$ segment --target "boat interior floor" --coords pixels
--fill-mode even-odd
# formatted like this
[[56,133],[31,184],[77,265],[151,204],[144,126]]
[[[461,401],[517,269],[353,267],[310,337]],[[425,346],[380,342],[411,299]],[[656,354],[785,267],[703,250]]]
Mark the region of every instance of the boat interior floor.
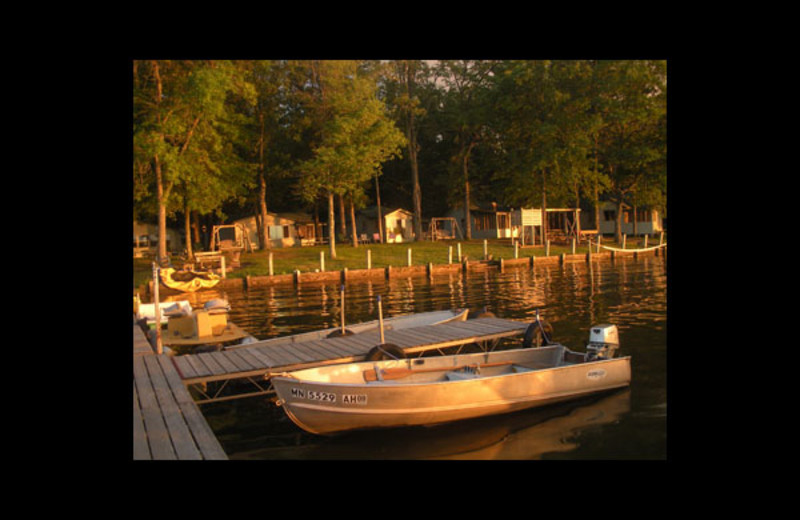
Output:
[[455,368],[427,369],[418,370],[408,369],[397,369],[397,373],[389,369],[381,369],[364,371],[365,382],[372,384],[397,384],[430,383],[453,381],[469,380],[549,369],[574,364],[573,362],[545,363],[528,362],[524,363],[514,363],[510,362],[497,366],[467,366]]

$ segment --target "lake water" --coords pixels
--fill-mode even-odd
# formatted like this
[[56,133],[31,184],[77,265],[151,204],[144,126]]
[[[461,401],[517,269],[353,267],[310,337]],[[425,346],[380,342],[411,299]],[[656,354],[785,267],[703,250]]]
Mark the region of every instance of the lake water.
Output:
[[[445,425],[397,430],[359,432],[333,437],[312,436],[295,426],[267,396],[201,405],[201,409],[230,459],[666,459],[667,399],[667,271],[664,256],[630,257],[590,262],[538,265],[532,269],[514,267],[501,274],[497,269],[438,275],[431,281],[427,276],[354,282],[346,286],[345,316],[348,323],[377,319],[376,295],[382,295],[384,317],[435,310],[486,307],[498,317],[532,322],[536,311],[554,326],[554,340],[582,352],[592,325],[611,322],[619,327],[621,345],[617,355],[632,355],[632,382],[629,388],[608,394],[543,408]],[[337,326],[340,319],[340,283],[287,285],[236,291],[205,291],[189,296],[195,308],[211,298],[224,297],[231,302],[230,319],[260,339]]]

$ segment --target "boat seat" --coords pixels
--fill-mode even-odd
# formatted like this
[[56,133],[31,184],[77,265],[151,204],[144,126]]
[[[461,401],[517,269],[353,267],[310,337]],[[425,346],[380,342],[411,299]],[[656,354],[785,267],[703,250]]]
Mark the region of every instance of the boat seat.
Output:
[[472,373],[474,372],[458,371],[450,371],[445,374],[445,376],[448,381],[461,380],[466,380],[479,378],[481,374]]

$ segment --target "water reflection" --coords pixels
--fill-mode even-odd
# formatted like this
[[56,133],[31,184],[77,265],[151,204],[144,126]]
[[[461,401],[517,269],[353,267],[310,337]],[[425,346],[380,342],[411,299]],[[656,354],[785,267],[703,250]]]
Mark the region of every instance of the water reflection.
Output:
[[[495,269],[417,277],[355,281],[346,285],[345,315],[348,323],[377,319],[376,295],[382,295],[384,316],[457,308],[486,308],[500,317],[531,322],[537,310],[554,326],[556,340],[581,351],[588,337],[588,328],[597,323],[614,323],[619,327],[621,342],[619,355],[631,355],[633,377],[630,389],[594,402],[569,403],[515,414],[410,431],[362,432],[331,439],[305,434],[290,422],[283,411],[264,399],[248,399],[202,406],[204,414],[231,458],[501,458],[527,459],[544,458],[666,458],[666,339],[667,281],[666,262],[662,257],[626,258],[613,260],[543,265],[528,268],[511,268],[502,273]],[[336,326],[340,324],[341,300],[338,283],[305,283],[296,288],[292,284],[235,291],[210,290],[170,298],[188,299],[195,309],[212,298],[227,298],[233,306],[229,318],[260,339]]]
[[330,438],[311,437],[289,446],[246,449],[239,449],[233,458],[240,459],[284,458],[291,459],[352,460],[357,459],[377,460],[423,459],[457,460],[461,459],[482,460],[537,459],[573,450],[577,445],[576,434],[584,428],[615,424],[630,408],[630,389],[538,409],[435,426],[410,428],[388,431],[366,431]]

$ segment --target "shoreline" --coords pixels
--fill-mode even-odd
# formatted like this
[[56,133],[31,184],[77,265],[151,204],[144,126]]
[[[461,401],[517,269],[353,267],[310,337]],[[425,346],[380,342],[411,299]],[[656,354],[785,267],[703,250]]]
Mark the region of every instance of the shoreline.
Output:
[[[387,279],[425,275],[431,278],[439,274],[447,274],[461,271],[465,273],[478,270],[499,269],[501,273],[508,267],[527,267],[532,269],[537,265],[548,265],[583,262],[587,263],[593,260],[613,260],[618,256],[653,256],[666,255],[666,243],[663,246],[646,251],[620,250],[597,253],[592,252],[572,254],[564,253],[546,256],[531,256],[513,259],[481,260],[468,260],[446,264],[434,264],[355,269],[344,268],[340,270],[312,271],[303,272],[296,270],[292,273],[265,275],[247,275],[243,277],[222,278],[213,288],[246,290],[250,288],[265,287],[276,285],[291,284],[296,286],[307,283],[328,282],[348,283],[366,279],[382,278]],[[181,294],[181,292],[160,284],[159,292],[167,290],[167,294]],[[146,294],[152,295],[153,289],[151,279],[146,285]]]

